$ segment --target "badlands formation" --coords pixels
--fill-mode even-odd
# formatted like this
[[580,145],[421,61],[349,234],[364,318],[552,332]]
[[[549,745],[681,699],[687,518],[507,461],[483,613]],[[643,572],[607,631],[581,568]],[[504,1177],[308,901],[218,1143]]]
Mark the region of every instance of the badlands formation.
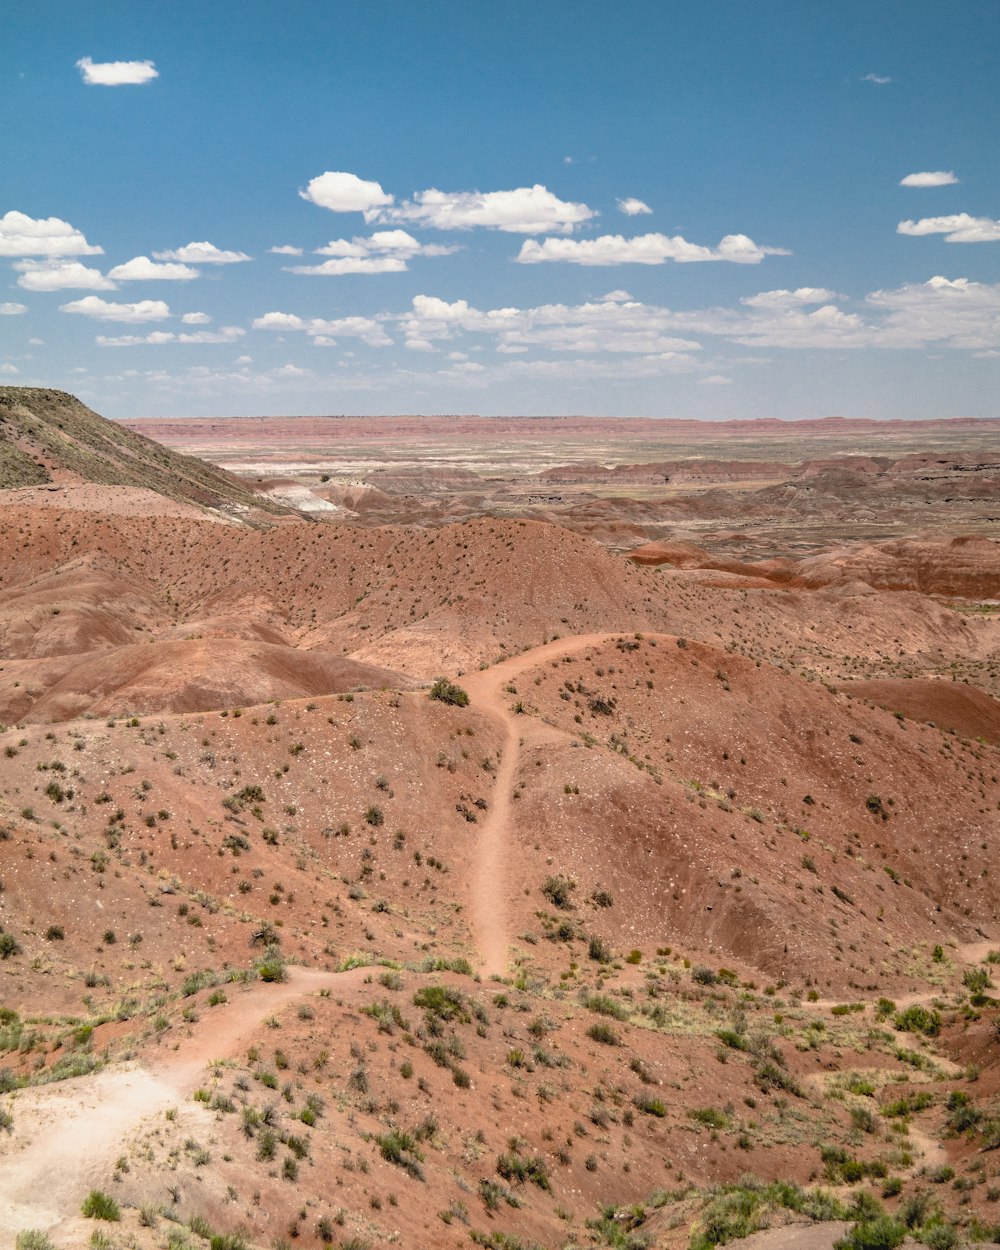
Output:
[[60,1246],[238,1250],[253,1247],[708,1247],[751,1236],[756,1247],[827,1247],[846,1231],[858,1248],[916,1237],[935,1250],[1000,1237],[1000,888],[1000,423],[748,422],[725,426],[639,421],[358,418],[109,423],[61,392],[0,387],[0,1248],[35,1229]]

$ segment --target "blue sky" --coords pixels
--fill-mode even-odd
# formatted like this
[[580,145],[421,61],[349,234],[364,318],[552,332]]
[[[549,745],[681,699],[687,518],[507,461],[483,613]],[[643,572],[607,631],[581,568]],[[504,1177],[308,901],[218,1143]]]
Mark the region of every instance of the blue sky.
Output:
[[285,413],[576,413],[681,417],[1000,416],[1000,10],[994,0],[945,6],[920,0],[840,0],[835,4],[577,0],[365,0],[176,0],[0,3],[0,381],[69,388],[107,416]]

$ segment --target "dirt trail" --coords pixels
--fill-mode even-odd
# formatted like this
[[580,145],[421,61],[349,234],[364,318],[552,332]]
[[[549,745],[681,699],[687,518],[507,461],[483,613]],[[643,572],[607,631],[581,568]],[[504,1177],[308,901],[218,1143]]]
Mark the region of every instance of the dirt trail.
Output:
[[[974,966],[981,963],[990,952],[1000,947],[1000,940],[994,939],[957,945],[951,957],[954,963]],[[926,1005],[941,997],[944,992],[940,986],[927,990],[920,990],[897,996],[893,1000],[897,1009],[902,1010],[915,1005]],[[848,997],[838,999],[820,999],[809,1004],[811,1009],[827,1010],[848,1002]],[[870,1001],[866,1001],[866,1009],[874,1004]]]
[[109,1068],[96,1074],[19,1092],[10,1103],[14,1120],[13,1134],[0,1139],[0,1250],[12,1248],[17,1231],[26,1228],[44,1229],[58,1241],[61,1233],[72,1240],[81,1201],[91,1187],[105,1185],[126,1140],[149,1118],[189,1098],[209,1062],[238,1054],[258,1031],[262,1020],[299,998],[326,987],[346,996],[360,990],[370,969],[360,968],[338,974],[291,967],[287,983],[277,984],[256,983],[243,992],[231,991],[231,1000],[213,1010],[212,1028],[185,1039],[159,1057],[128,1067]]
[[507,972],[510,932],[508,900],[513,882],[509,866],[512,837],[513,795],[524,747],[566,736],[531,717],[524,717],[511,710],[501,690],[523,673],[552,659],[579,652],[621,636],[619,633],[579,635],[553,641],[519,654],[490,669],[461,678],[475,708],[504,722],[506,736],[488,817],[479,824],[474,873],[470,884],[471,896],[470,915],[483,975],[500,977]]

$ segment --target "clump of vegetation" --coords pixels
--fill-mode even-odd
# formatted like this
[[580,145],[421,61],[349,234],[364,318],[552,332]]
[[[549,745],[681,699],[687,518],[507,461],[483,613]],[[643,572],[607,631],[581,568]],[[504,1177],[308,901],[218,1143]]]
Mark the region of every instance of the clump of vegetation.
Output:
[[464,689],[442,677],[438,677],[429,691],[429,698],[451,705],[464,707],[469,705],[469,695]]
[[34,1229],[28,1229],[19,1231],[15,1240],[15,1250],[54,1250],[53,1243],[46,1233],[40,1230]]
[[770,1214],[777,1209],[789,1210],[815,1221],[824,1221],[847,1218],[848,1213],[837,1199],[823,1190],[806,1191],[791,1183],[782,1181],[766,1182],[754,1176],[746,1176],[735,1183],[722,1185],[713,1191],[713,1196],[703,1212],[699,1226],[691,1240],[691,1250],[703,1250],[748,1236],[768,1225]]
[[548,877],[541,887],[541,891],[553,906],[562,909],[568,909],[571,905],[571,896],[576,887],[576,883],[570,879],[562,876],[557,875]]
[[395,1128],[386,1134],[374,1138],[382,1156],[385,1160],[404,1169],[408,1174],[419,1180],[424,1180],[424,1175],[421,1164],[424,1157],[418,1146],[416,1139],[412,1134],[403,1130]]
[[111,1196],[100,1190],[92,1189],[84,1200],[81,1206],[81,1212],[84,1217],[112,1222],[118,1222],[121,1217],[120,1209],[117,1203]]
[[919,1004],[913,1004],[895,1015],[894,1022],[895,1028],[899,1031],[922,1034],[928,1036],[937,1036],[941,1026],[941,1015],[935,1010],[929,1009]]
[[544,1161],[538,1156],[525,1156],[516,1148],[512,1148],[498,1157],[496,1170],[503,1179],[520,1184],[530,1181],[545,1191],[551,1191],[551,1186]]
[[287,977],[287,971],[284,956],[277,945],[271,944],[266,949],[263,955],[255,962],[254,967],[258,977],[263,981],[273,983],[286,981]]

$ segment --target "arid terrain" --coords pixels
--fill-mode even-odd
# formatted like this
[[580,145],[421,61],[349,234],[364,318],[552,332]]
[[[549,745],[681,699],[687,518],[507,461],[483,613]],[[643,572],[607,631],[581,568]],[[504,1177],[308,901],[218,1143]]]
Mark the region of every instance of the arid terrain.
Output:
[[1000,1237],[1000,421],[677,423],[536,418],[313,418],[106,422],[63,393],[1,387],[0,401],[0,1250],[36,1229],[61,1247],[205,1250],[300,1246],[699,1249],[744,1239],[748,1250],[826,1250],[847,1230],[858,1250],[915,1237],[933,1250]]

